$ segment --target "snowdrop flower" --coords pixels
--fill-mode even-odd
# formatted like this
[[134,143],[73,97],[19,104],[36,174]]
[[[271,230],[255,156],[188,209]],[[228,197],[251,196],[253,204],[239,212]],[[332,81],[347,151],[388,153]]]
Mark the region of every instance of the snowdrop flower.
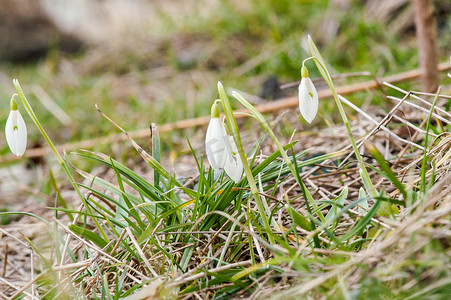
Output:
[[227,135],[223,124],[220,118],[219,109],[216,102],[212,105],[211,112],[211,119],[207,129],[205,141],[207,158],[212,168],[217,171],[224,169],[227,174],[233,181],[238,182],[241,178],[243,167],[237,148],[232,136]]
[[318,110],[318,95],[316,89],[313,84],[311,80],[308,76],[308,71],[306,67],[302,65],[301,74],[302,78],[298,89],[299,91],[299,103],[300,111],[303,117],[308,123],[312,122],[316,115]]
[[27,130],[23,118],[18,110],[17,103],[14,98],[11,99],[10,108],[11,110],[6,123],[5,134],[7,143],[12,153],[17,156],[22,156],[25,152],[27,141]]
[[224,168],[228,176],[236,183],[238,183],[241,178],[243,171],[243,167],[240,156],[238,152],[237,147],[232,136],[228,135],[225,137],[227,140],[227,149],[228,147],[227,156],[225,162]]
[[205,141],[207,158],[212,168],[216,171],[218,171],[223,168],[225,163],[227,150],[227,144],[224,138],[226,134],[224,127],[220,118],[219,109],[216,101],[211,108],[211,119],[207,129]]

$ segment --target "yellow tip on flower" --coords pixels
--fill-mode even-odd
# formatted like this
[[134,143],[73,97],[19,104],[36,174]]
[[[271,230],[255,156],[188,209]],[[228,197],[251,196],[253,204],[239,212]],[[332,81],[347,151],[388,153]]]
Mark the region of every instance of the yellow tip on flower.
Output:
[[304,64],[301,69],[301,77],[304,78],[308,78],[309,76],[308,70],[306,66],[305,68]]
[[220,116],[219,108],[217,102],[215,101],[211,107],[211,118],[219,118]]
[[10,104],[10,109],[11,111],[15,111],[19,109],[18,108],[16,100],[14,99],[14,95],[11,99]]

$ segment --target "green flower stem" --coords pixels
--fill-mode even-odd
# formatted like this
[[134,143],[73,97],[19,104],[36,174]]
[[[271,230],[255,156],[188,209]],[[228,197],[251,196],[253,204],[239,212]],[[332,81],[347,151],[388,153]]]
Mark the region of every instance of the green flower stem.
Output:
[[357,146],[350,127],[349,122],[341,102],[340,101],[337,93],[334,87],[332,79],[318,50],[312,39],[311,40],[310,35],[308,40],[312,56],[311,58],[306,59],[303,63],[307,60],[313,58],[316,65],[318,69],[330,88],[333,94],[334,99],[338,108],[340,115],[345,126],[355,155],[360,165],[362,180],[369,194],[374,197],[378,196],[377,192],[373,185]]
[[274,238],[265,211],[262,201],[258,192],[258,189],[251,170],[247,161],[246,155],[244,151],[240,134],[236,120],[233,114],[233,110],[227,95],[221,82],[218,82],[218,90],[224,112],[231,132],[237,147],[243,166],[244,171],[250,187],[251,192],[257,204],[258,210],[264,226],[269,238],[271,244],[274,244]]
[[302,63],[302,67],[305,66],[305,62],[309,61],[310,60],[316,60],[316,58],[312,56],[310,57],[309,57],[303,60]]
[[370,185],[366,187],[368,191],[372,196],[377,197],[377,192],[374,187],[370,179],[370,177],[368,173],[353,136],[352,133],[349,122],[343,107],[333,86],[334,85],[329,85],[332,91],[333,95],[334,98],[339,110],[339,112],[345,125],[346,129],[352,145],[353,150],[360,165],[362,171],[362,175],[367,179],[363,182],[366,182]]
[[66,174],[69,178],[77,193],[83,201],[85,200],[82,194],[73,178],[72,174],[65,164],[63,159],[57,150],[55,146],[39,121],[32,108],[25,96],[21,87],[17,79],[14,79],[13,82],[15,88],[18,94],[19,99],[26,111],[29,115],[39,130],[49,146],[53,152],[59,163],[62,167]]
[[367,192],[374,197],[378,196],[377,192],[373,185],[369,175],[359,151],[352,133],[349,122],[341,102],[339,99],[335,89],[330,83],[329,86],[331,89],[337,106],[343,122],[345,125],[354,152],[362,170],[361,175],[365,177],[364,184],[366,183]]
[[[57,150],[55,146],[39,121],[32,108],[25,96],[21,87],[17,79],[13,79],[13,84],[17,92],[20,101],[26,111],[36,125],[49,146],[69,179],[73,187],[82,201],[89,214],[92,213],[91,209],[82,193],[81,192],[68,166]],[[94,222],[96,223],[97,227],[102,235],[107,238],[106,234],[104,232],[101,227],[98,223],[96,218],[93,218]]]
[[[262,115],[241,95],[233,90],[232,96],[237,99],[240,103],[248,109],[259,123],[263,126],[274,142],[281,154],[283,159],[293,175],[296,179],[303,190],[307,199],[306,203],[310,203],[315,210],[319,209],[318,208],[310,193],[301,179],[299,175],[285,151],[282,145],[276,136],[268,123]],[[318,216],[322,222],[327,222],[324,216],[320,210],[318,210]]]

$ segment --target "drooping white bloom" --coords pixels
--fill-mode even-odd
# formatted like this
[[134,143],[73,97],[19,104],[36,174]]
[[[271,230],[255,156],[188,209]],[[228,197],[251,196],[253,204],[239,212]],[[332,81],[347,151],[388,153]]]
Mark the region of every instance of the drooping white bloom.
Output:
[[233,137],[227,134],[223,124],[219,117],[219,110],[218,105],[214,103],[211,110],[211,119],[207,129],[205,140],[207,158],[212,168],[217,171],[224,169],[227,174],[233,181],[238,182],[241,178],[243,171],[243,167],[240,156],[235,143]]
[[17,156],[22,156],[25,152],[27,141],[27,131],[25,123],[20,113],[17,108],[17,103],[13,98],[11,101],[11,110],[7,120],[5,130],[6,140],[9,147],[12,153]]
[[224,168],[228,176],[236,183],[240,180],[243,172],[243,167],[241,159],[237,149],[236,145],[232,136],[229,135],[225,137],[227,140],[227,149],[228,147],[227,156],[225,162]]
[[300,111],[305,120],[309,123],[311,123],[315,117],[318,111],[318,95],[316,89],[313,84],[311,80],[308,76],[308,71],[306,67],[302,65],[302,77],[301,82],[298,89],[299,91],[299,105]]
[[219,117],[215,117],[210,120],[207,130],[205,141],[206,150],[207,158],[211,166],[215,171],[219,171],[220,169],[224,168],[224,164],[227,156],[227,146],[226,142],[224,138],[225,134],[225,130],[223,126],[222,122]]

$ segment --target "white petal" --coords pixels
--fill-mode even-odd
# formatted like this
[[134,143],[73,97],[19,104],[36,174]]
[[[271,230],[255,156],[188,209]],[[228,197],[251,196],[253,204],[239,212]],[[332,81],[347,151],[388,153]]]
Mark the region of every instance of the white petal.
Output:
[[227,136],[228,140],[228,146],[227,144],[228,149],[227,158],[224,168],[228,176],[236,183],[241,179],[243,171],[243,167],[242,162],[235,143],[232,137],[231,136]]
[[237,158],[232,158],[232,161],[229,161],[225,166],[225,170],[228,176],[236,183],[237,183],[241,180],[243,169],[243,167],[240,159],[239,157]]
[[226,156],[226,143],[224,140],[224,128],[220,119],[218,118],[212,118],[207,129],[205,141],[206,150],[207,158],[212,168],[217,171],[224,167]]
[[13,110],[15,111],[10,111],[6,124],[5,130],[6,140],[11,151],[14,155],[18,156],[22,156],[25,152],[27,141],[27,132],[24,120],[18,110]]
[[318,111],[318,95],[316,90],[311,80],[307,77],[308,78],[302,78],[299,87],[299,103],[300,111],[305,120],[309,123],[311,123],[315,117]]

